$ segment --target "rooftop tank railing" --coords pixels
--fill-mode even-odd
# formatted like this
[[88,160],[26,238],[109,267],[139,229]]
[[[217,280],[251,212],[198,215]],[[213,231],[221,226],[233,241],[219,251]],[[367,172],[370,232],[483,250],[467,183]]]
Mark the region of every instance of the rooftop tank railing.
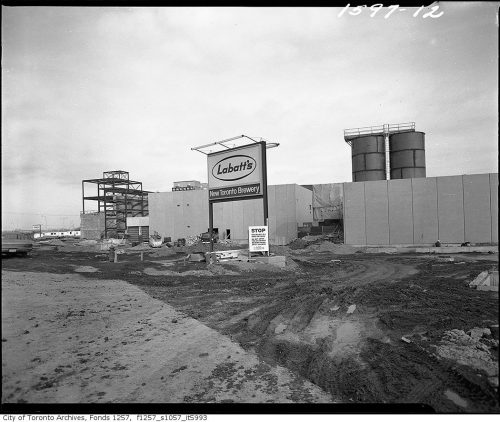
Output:
[[357,137],[365,135],[379,134],[383,134],[384,132],[384,125],[380,125],[378,126],[374,126],[357,128],[345,129],[344,132],[344,137],[347,138]]
[[410,131],[415,131],[415,122],[411,122],[407,123],[391,124],[387,125],[388,131],[388,133],[396,133]]
[[409,123],[388,124],[373,126],[356,128],[346,129],[344,131],[344,138],[347,143],[351,145],[351,139],[356,138],[361,136],[376,135],[381,135],[404,132],[411,131],[415,131],[415,122],[407,122]]

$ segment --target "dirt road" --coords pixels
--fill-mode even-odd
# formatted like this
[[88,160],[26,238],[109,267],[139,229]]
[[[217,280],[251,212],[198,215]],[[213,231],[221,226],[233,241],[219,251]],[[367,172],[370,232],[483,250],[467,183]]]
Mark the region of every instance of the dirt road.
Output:
[[316,386],[284,368],[263,363],[255,354],[247,352],[234,342],[194,319],[188,317],[162,302],[151,298],[137,287],[119,280],[90,279],[77,274],[57,274],[2,271],[2,401],[36,403],[147,402],[332,402],[332,397]]
[[[471,290],[467,283],[485,269],[498,268],[498,254],[456,254],[453,262],[438,256],[367,254],[341,254],[321,246],[299,250],[281,249],[287,256],[287,268],[283,270],[250,263],[216,265],[180,260],[170,254],[150,253],[141,263],[137,255],[124,254],[118,263],[110,263],[105,255],[72,251],[37,251],[30,258],[5,260],[4,267],[12,281],[4,289],[12,295],[16,289],[33,292],[32,307],[43,299],[52,311],[37,328],[50,326],[56,336],[50,343],[57,346],[56,354],[64,354],[77,371],[65,378],[45,344],[29,338],[36,328],[21,324],[30,307],[10,306],[10,321],[18,321],[15,333],[2,344],[3,350],[13,355],[30,340],[38,354],[25,358],[24,362],[40,357],[45,363],[33,361],[28,368],[35,375],[28,382],[22,381],[13,361],[5,362],[10,371],[4,380],[10,387],[8,400],[34,401],[71,391],[82,401],[146,401],[165,400],[191,402],[224,401],[247,402],[286,401],[366,403],[424,403],[439,412],[498,412],[498,340],[488,328],[498,322],[498,293]],[[41,376],[56,382],[39,390]],[[76,340],[67,330],[78,331],[81,323],[86,327]],[[50,280],[43,284],[33,282],[38,276]],[[111,293],[98,292],[105,287],[116,286]],[[111,385],[121,379],[120,389],[115,391]],[[21,270],[32,272],[23,279]],[[79,300],[72,298],[81,289]],[[102,396],[89,395],[98,390]],[[48,378],[50,371],[59,375]],[[111,295],[109,301],[99,299]],[[41,309],[31,315],[40,316]],[[91,292],[89,299],[79,304]]]

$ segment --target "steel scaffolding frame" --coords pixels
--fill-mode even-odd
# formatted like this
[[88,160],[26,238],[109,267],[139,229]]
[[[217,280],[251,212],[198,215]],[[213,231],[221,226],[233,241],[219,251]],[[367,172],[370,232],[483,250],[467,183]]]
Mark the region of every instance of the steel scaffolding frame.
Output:
[[[104,212],[105,222],[105,227],[104,234],[106,238],[113,237],[119,237],[124,235],[127,227],[126,222],[127,217],[148,216],[148,191],[143,190],[142,186],[142,182],[129,180],[129,172],[120,170],[103,172],[103,178],[82,180],[82,213],[85,214],[85,200],[97,201],[98,205],[98,212]],[[97,185],[97,195],[91,196],[85,196],[85,183]]]

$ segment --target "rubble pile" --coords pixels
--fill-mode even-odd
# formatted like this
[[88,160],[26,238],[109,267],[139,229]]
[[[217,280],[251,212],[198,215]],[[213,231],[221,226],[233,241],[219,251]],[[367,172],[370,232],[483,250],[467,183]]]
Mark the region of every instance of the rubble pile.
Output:
[[186,239],[186,246],[192,246],[196,244],[200,243],[201,239],[201,236],[197,235],[195,236],[188,236]]
[[216,242],[222,245],[231,245],[235,244],[230,240],[232,239],[220,239]]
[[494,359],[490,349],[498,350],[498,341],[492,337],[490,329],[475,327],[466,333],[462,330],[455,329],[445,332],[438,346],[434,346],[438,355],[443,358],[455,361],[460,364],[472,367],[476,369],[486,372],[489,381],[493,386],[498,387],[498,361]]
[[104,239],[100,241],[100,250],[103,251],[107,251],[112,247],[116,248],[121,247],[126,247],[128,243],[126,239],[116,239],[112,238],[110,239]]

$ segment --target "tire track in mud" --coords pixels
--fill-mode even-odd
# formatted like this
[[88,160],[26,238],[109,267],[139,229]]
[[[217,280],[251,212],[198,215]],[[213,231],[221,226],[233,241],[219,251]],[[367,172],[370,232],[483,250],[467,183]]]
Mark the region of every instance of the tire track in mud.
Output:
[[[464,299],[471,299],[469,324],[483,315],[477,308],[480,300],[483,307],[485,296],[473,297],[475,293],[463,289],[454,279],[432,293],[432,284],[442,276],[431,277],[427,270],[424,277],[420,277],[415,262],[397,263],[392,259],[352,260],[349,268],[339,266],[333,270],[329,281],[325,263],[330,270],[338,265],[323,257],[322,261],[316,260],[297,260],[309,273],[309,285],[295,282],[295,299],[288,301],[288,306],[268,304],[233,327],[227,327],[244,346],[254,348],[266,361],[278,363],[292,369],[342,400],[357,402],[424,402],[444,411],[464,411],[444,396],[446,386],[452,386],[469,400],[469,410],[481,411],[498,407],[498,401],[492,400],[491,387],[477,381],[467,381],[423,351],[409,351],[397,343],[404,330],[413,330],[430,324],[430,329],[442,331],[457,324],[456,305],[464,303]],[[346,315],[346,306],[357,304],[358,313]],[[466,278],[461,270],[455,270],[449,278]],[[429,302],[431,302],[431,318],[426,318],[425,312],[429,312]],[[382,295],[380,303],[373,299]],[[445,275],[451,270],[442,267]],[[423,286],[418,283],[423,278],[425,282]],[[379,315],[383,318],[382,325],[378,320]],[[402,317],[402,322],[393,320]]]
[[[425,402],[440,412],[460,412],[465,410],[445,397],[448,389],[467,400],[468,406],[465,411],[480,412],[498,410],[498,401],[490,399],[492,390],[471,371],[433,358],[432,353],[401,342],[400,336],[423,331],[431,342],[441,338],[443,331],[455,328],[467,330],[475,326],[483,327],[486,321],[498,321],[498,301],[487,292],[480,292],[466,288],[466,282],[484,270],[485,262],[468,262],[464,265],[456,265],[452,262],[437,262],[435,257],[387,256],[362,255],[340,256],[324,253],[310,254],[292,255],[300,269],[294,272],[282,273],[260,271],[211,278],[132,275],[128,266],[120,272],[116,266],[111,267],[118,277],[137,285],[154,297],[165,301],[237,341],[246,349],[255,350],[267,363],[278,363],[305,377],[344,402]],[[103,272],[84,275],[91,278],[110,277]],[[346,313],[350,305],[357,305],[353,314]]]
[[[375,319],[369,315],[365,315],[365,321],[353,315],[346,315],[347,307],[352,304],[358,288],[365,285],[382,281],[394,282],[417,272],[412,265],[387,262],[387,260],[374,260],[370,262],[353,260],[347,263],[331,263],[331,256],[323,256],[313,260],[299,259],[295,260],[308,272],[307,282],[294,283],[285,290],[294,296],[284,306],[282,301],[261,306],[255,314],[248,315],[233,326],[226,326],[225,329],[233,333],[244,347],[254,348],[264,359],[284,365],[311,380],[336,397],[340,397],[346,401],[372,401],[377,398],[376,392],[380,390],[377,379],[373,379],[368,383],[351,388],[354,379],[371,379],[359,355],[362,336],[371,335],[378,339],[387,340],[383,332],[377,328]],[[276,297],[281,294],[277,290]]]

